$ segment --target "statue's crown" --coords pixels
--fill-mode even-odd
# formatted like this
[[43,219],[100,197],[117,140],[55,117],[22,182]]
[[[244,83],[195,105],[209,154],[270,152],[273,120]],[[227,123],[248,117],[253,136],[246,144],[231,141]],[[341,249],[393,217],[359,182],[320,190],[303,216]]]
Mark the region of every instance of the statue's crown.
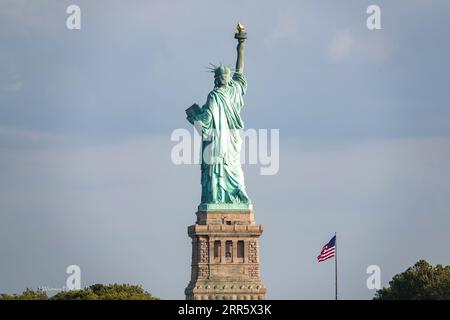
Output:
[[207,68],[209,71],[214,73],[215,77],[222,75],[231,75],[231,69],[228,67],[223,65],[217,66],[213,64],[210,64],[210,67]]

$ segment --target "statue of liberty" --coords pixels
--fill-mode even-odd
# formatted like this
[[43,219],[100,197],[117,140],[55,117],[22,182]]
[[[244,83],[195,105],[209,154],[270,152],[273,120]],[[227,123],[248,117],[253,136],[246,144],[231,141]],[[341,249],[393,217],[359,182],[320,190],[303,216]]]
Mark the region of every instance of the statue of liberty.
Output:
[[200,209],[216,208],[221,209],[243,209],[252,207],[245,188],[244,177],[240,161],[240,154],[242,141],[238,131],[244,127],[240,112],[244,105],[243,97],[247,89],[247,83],[243,73],[244,65],[244,49],[246,34],[242,25],[238,21],[237,30],[235,37],[238,41],[236,66],[234,72],[229,68],[223,65],[217,66],[212,65],[211,70],[214,74],[214,88],[208,95],[206,102],[201,108],[196,104],[186,110],[187,120],[196,126],[202,136],[202,148],[201,181],[202,189]]

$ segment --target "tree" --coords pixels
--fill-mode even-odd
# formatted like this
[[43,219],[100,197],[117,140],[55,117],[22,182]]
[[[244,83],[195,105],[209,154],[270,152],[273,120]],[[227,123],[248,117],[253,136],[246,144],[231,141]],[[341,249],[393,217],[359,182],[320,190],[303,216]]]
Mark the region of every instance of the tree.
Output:
[[414,266],[410,267],[405,271],[394,276],[389,283],[389,287],[378,290],[375,295],[374,300],[450,300],[450,266],[443,266],[439,264],[434,267],[424,260],[419,260]]
[[142,288],[142,286],[126,284],[113,284],[107,285],[99,284],[95,284],[80,290],[74,290],[62,291],[49,298],[44,290],[40,289],[34,291],[30,289],[26,289],[22,294],[0,294],[0,300],[159,300],[159,298],[153,296]]
[[50,298],[52,300],[159,300],[146,291],[141,286],[126,284],[114,284],[110,285],[94,284],[89,287],[78,290],[63,291]]
[[27,288],[25,291],[20,294],[11,294],[13,295],[5,294],[0,294],[0,300],[46,300],[49,298],[48,297],[45,291],[41,289],[38,289],[35,291],[31,289]]

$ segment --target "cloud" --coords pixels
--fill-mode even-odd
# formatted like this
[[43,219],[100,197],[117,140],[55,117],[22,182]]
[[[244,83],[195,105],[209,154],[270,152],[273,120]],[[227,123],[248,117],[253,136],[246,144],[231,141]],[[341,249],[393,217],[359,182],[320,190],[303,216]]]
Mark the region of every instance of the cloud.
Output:
[[335,33],[331,41],[329,48],[329,55],[333,61],[339,61],[345,59],[351,54],[354,47],[354,39],[352,35],[351,35],[349,31],[340,31]]
[[392,49],[389,43],[389,39],[385,37],[384,31],[381,30],[377,31],[371,31],[372,33],[377,32],[377,34],[371,34],[371,37],[367,37],[361,42],[361,46],[360,50],[362,54],[368,58],[368,60],[376,62],[382,62],[386,61],[389,57],[390,52]]
[[14,144],[27,143],[35,143],[37,142],[48,143],[60,140],[62,142],[62,137],[47,132],[36,130],[25,129],[11,126],[0,126],[0,145],[5,142]]
[[330,42],[328,49],[328,54],[331,60],[337,62],[352,58],[355,59],[361,59],[373,62],[384,62],[388,57],[388,40],[383,30],[379,30],[356,33],[345,30],[341,30],[334,33]]
[[299,22],[298,17],[290,12],[283,11],[279,13],[275,23],[271,28],[265,39],[266,45],[271,46],[278,41],[283,40],[295,38],[297,35],[299,27]]
[[15,67],[11,65],[6,65],[5,67],[6,62],[5,62],[0,59],[0,70],[4,72],[3,73],[4,78],[0,78],[0,86],[2,91],[6,93],[16,93],[22,90],[24,83],[24,82],[19,74],[12,70],[16,69]]
[[2,90],[5,92],[12,93],[18,92],[22,89],[23,85],[23,82],[21,81],[18,81],[11,83],[7,85],[3,86]]
[[[27,37],[33,34],[37,34],[41,35],[44,32],[54,32],[56,28],[51,24],[49,17],[50,13],[59,12],[58,10],[64,6],[58,2],[48,1],[32,2],[24,0],[5,0],[0,2],[0,25],[14,25],[10,28],[0,28],[0,35],[8,36],[23,36]],[[63,14],[65,12],[61,10]]]

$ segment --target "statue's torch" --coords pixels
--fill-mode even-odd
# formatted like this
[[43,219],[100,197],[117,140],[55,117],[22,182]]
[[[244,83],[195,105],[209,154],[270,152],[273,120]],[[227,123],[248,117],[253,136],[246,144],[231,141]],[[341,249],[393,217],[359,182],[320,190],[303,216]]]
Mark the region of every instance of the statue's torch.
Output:
[[240,41],[238,42],[242,42],[246,40],[244,39],[247,39],[247,34],[243,25],[238,21],[237,26],[237,32],[234,37]]

